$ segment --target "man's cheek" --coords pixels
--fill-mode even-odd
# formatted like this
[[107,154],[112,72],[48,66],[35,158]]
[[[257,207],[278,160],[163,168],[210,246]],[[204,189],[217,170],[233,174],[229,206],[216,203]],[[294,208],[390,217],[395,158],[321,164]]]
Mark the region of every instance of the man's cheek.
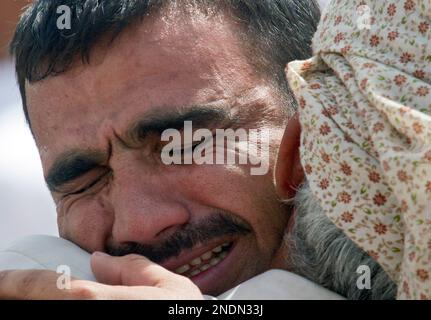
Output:
[[105,239],[111,235],[112,227],[112,214],[109,213],[96,203],[85,202],[87,203],[78,204],[76,205],[60,218],[58,219],[60,236],[65,238],[73,242],[84,249],[90,252],[99,251],[104,251],[105,243]]

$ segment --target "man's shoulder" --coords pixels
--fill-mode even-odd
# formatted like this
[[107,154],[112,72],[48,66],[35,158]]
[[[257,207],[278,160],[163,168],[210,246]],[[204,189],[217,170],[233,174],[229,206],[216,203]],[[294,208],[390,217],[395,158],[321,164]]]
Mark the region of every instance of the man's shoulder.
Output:
[[339,295],[324,288],[299,275],[284,270],[276,269],[272,269],[254,277],[221,295],[218,299],[228,299],[251,300],[255,299],[272,300],[339,300],[344,298]]

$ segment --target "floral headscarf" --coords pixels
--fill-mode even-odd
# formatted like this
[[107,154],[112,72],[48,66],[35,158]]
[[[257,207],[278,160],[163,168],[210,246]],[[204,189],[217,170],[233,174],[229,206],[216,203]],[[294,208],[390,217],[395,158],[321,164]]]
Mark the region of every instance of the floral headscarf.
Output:
[[314,57],[307,61],[289,63],[287,77],[298,102],[301,127],[301,161],[313,193],[318,199],[328,217],[350,238],[376,260],[398,285],[398,299],[427,299],[431,297],[431,30],[431,0],[333,0],[327,8],[313,41]]

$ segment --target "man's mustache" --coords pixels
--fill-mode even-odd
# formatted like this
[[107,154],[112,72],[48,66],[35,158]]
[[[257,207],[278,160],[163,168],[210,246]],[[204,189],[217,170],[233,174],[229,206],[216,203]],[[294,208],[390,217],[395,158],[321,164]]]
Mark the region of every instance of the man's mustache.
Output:
[[122,256],[132,254],[136,254],[144,256],[156,263],[161,263],[173,257],[177,257],[183,250],[190,249],[200,243],[204,243],[217,238],[228,235],[246,235],[251,232],[251,227],[243,220],[231,214],[223,212],[213,213],[209,218],[203,219],[197,223],[193,224],[189,224],[184,227],[159,244],[153,245],[142,244],[133,242],[121,245],[116,245],[112,243],[107,243],[105,250],[108,254],[115,256]]

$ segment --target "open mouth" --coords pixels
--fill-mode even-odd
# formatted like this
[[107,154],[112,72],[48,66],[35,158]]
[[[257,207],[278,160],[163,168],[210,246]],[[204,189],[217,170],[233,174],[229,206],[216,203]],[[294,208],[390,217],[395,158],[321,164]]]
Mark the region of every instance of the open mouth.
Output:
[[241,241],[238,237],[227,236],[222,239],[218,239],[204,243],[198,243],[192,248],[183,250],[180,255],[173,257],[161,264],[165,269],[188,278],[198,286],[203,293],[215,296],[224,292],[236,283],[236,279],[243,270],[239,267],[243,261],[240,247]]
[[187,263],[176,269],[175,268],[175,273],[183,275],[190,278],[194,277],[216,266],[224,260],[228,254],[232,247],[233,242],[227,242],[214,248],[193,259]]

